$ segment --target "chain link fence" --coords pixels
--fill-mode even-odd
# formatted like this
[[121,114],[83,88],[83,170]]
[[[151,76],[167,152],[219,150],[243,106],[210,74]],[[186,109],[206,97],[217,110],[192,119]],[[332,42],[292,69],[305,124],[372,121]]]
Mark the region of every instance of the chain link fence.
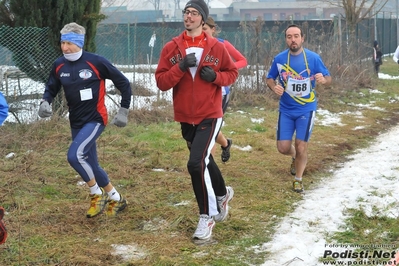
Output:
[[[373,41],[377,38],[384,53],[392,53],[396,48],[396,20],[389,18],[366,20],[359,24],[356,30],[356,47],[351,49],[349,32],[344,20],[336,18],[332,20],[304,21],[266,21],[218,22],[220,30],[219,37],[228,40],[245,55],[248,61],[248,68],[240,70],[239,78],[233,87],[233,92],[237,90],[249,94],[263,93],[267,91],[263,82],[263,76],[268,68],[273,57],[285,48],[284,30],[290,23],[295,23],[303,27],[305,35],[305,47],[320,53],[333,75],[345,64],[356,64],[361,68],[371,68],[371,64],[363,59],[371,58]],[[152,104],[161,101],[171,101],[171,92],[161,92],[157,89],[153,75],[161,51],[165,44],[184,30],[182,22],[170,22],[166,23],[142,24],[98,24],[96,40],[97,53],[105,57],[118,67],[131,81],[133,93],[132,109],[151,108]],[[44,90],[44,84],[47,79],[52,63],[59,55],[50,44],[48,40],[48,29],[42,29],[30,27],[24,28],[13,28],[2,26],[0,30],[0,68],[1,90],[6,96],[11,108],[10,112],[14,118],[8,120],[23,123],[36,120],[39,100]],[[112,83],[107,81],[107,90],[110,95],[118,95]],[[61,109],[61,114],[66,114],[64,101],[61,96],[59,105]],[[117,109],[118,99],[114,98],[107,107]],[[156,39],[153,46],[149,44],[153,35]]]
[[7,100],[10,106],[11,120],[20,123],[29,122],[33,116],[33,113],[37,113],[38,103],[37,99],[40,99],[44,88],[43,81],[48,77],[52,62],[56,57],[56,51],[50,44],[48,34],[48,29],[43,29],[31,27],[19,28],[13,28],[6,26],[0,26],[0,69],[1,89]]

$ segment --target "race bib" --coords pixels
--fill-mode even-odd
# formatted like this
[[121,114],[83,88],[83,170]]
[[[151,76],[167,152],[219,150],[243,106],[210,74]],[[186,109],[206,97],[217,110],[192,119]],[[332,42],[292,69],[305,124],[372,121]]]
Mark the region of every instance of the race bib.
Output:
[[80,95],[81,101],[91,100],[93,98],[92,89],[90,88],[86,88],[88,89],[84,89],[80,90]]
[[310,78],[308,78],[301,80],[294,79],[290,77],[289,77],[287,82],[286,89],[285,91],[290,95],[296,97],[304,97],[310,94],[311,90],[311,83]]
[[186,49],[186,54],[195,53],[196,58],[197,60],[197,66],[194,67],[191,67],[189,68],[192,76],[194,78],[195,75],[197,70],[197,67],[198,66],[202,56],[203,50],[203,48],[195,47],[190,47]]

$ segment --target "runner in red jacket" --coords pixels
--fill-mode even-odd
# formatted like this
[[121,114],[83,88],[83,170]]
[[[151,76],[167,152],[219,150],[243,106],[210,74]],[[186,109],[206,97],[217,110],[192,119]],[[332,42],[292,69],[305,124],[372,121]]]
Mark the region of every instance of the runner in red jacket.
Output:
[[[185,122],[191,124],[198,124],[205,118],[218,118],[223,116],[222,107],[222,98],[221,87],[227,85],[234,83],[238,75],[237,69],[235,65],[223,44],[214,38],[209,38],[202,30],[202,28],[198,28],[200,35],[193,37],[189,35],[187,30],[167,43],[161,52],[155,76],[158,88],[163,91],[173,88],[173,100],[175,121],[180,122]],[[184,57],[188,54],[196,50],[201,50],[195,54],[197,61],[196,65],[182,71],[179,66],[180,62],[184,61]],[[211,67],[214,71],[216,75],[215,80],[211,82],[201,79],[199,70],[206,66]],[[189,49],[189,53],[185,51]]]
[[165,91],[173,88],[174,119],[181,124],[182,136],[186,140],[190,153],[187,166],[190,174],[194,191],[198,204],[200,217],[198,225],[193,237],[195,239],[206,240],[210,239],[215,222],[225,220],[228,213],[228,202],[232,199],[234,192],[231,187],[226,187],[223,177],[211,154],[217,136],[222,124],[223,115],[222,108],[222,96],[221,87],[234,83],[238,75],[238,71],[230,56],[222,43],[204,33],[202,29],[209,13],[208,7],[203,0],[191,0],[186,5],[183,11],[184,26],[186,30],[166,44],[161,53],[155,76],[157,84],[160,90]]

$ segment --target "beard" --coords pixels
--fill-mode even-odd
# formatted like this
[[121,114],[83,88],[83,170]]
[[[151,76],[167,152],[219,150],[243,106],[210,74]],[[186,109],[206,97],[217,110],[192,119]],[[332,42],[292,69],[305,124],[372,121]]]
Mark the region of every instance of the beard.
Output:
[[298,46],[293,47],[295,46],[290,46],[290,51],[294,53],[298,52],[301,48],[301,46],[297,45]]

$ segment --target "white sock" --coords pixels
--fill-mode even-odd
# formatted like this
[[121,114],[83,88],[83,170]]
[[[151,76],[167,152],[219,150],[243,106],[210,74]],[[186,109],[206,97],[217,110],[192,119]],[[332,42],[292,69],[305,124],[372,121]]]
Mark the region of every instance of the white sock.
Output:
[[302,177],[300,178],[295,176],[295,180],[298,181],[302,181]]
[[109,193],[108,191],[108,195],[111,200],[120,201],[121,198],[120,195],[114,187]]
[[96,194],[101,195],[102,193],[101,189],[100,188],[96,182],[96,184],[88,188],[90,188],[90,194],[92,195]]

